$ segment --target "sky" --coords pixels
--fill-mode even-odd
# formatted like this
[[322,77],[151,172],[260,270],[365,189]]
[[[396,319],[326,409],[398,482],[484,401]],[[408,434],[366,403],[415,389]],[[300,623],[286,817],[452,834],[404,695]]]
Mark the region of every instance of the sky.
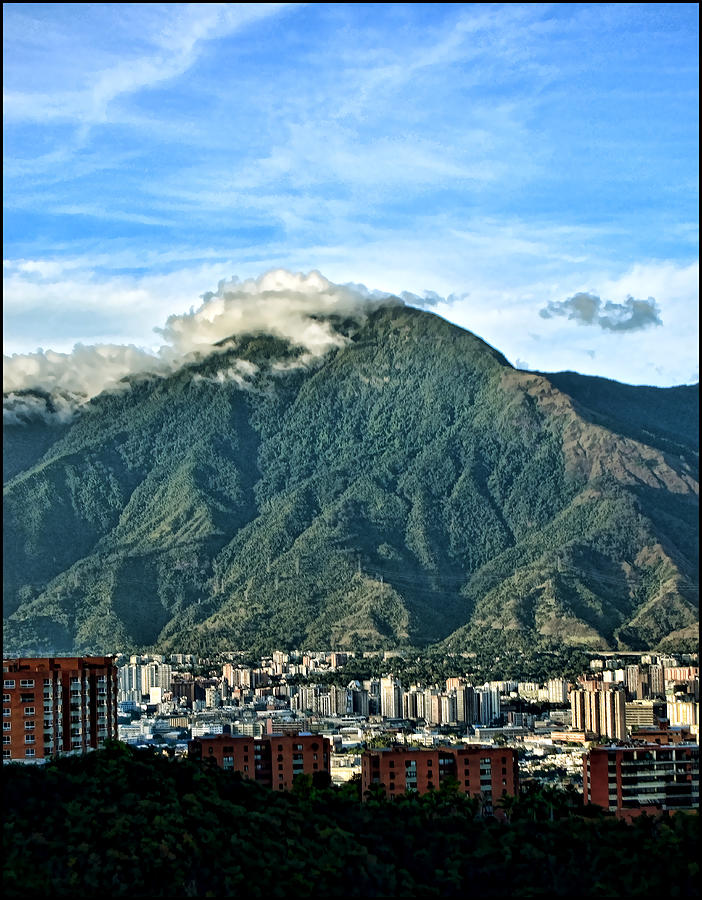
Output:
[[232,304],[286,318],[286,302],[298,310],[302,291],[312,302],[395,294],[470,330],[498,349],[517,367],[545,371],[571,370],[630,383],[666,386],[698,382],[698,8],[696,4],[55,4],[9,3],[4,6],[4,365],[12,390],[37,386],[50,368],[70,372],[108,362],[118,374],[173,349],[173,323],[208,322],[231,284],[223,324],[230,324]]

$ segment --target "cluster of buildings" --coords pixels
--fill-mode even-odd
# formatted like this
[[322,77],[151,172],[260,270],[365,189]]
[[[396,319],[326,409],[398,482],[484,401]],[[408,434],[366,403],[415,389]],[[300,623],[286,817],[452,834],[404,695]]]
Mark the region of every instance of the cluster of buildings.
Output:
[[[183,655],[131,657],[119,665],[118,696],[121,712],[146,706],[158,706],[161,713],[199,712],[223,708],[251,708],[264,703],[269,710],[287,710],[300,716],[323,717],[356,716],[364,718],[378,717],[389,720],[421,720],[430,725],[489,726],[501,719],[502,697],[508,696],[545,703],[566,704],[568,699],[568,682],[563,679],[551,679],[544,685],[528,682],[495,681],[474,687],[466,677],[449,678],[443,685],[403,684],[393,675],[359,681],[353,679],[343,686],[314,681],[315,676],[341,671],[349,656],[345,653],[291,654],[276,652],[255,667],[229,662],[223,664],[219,672],[213,670],[209,676],[195,676],[186,669],[195,665],[195,659]],[[298,683],[300,676],[308,683]]]
[[629,665],[617,668],[616,664],[597,672],[597,665],[592,672],[579,678],[577,685],[570,693],[573,730],[582,734],[584,740],[596,740],[603,737],[623,742],[631,732],[642,727],[654,727],[664,718],[669,724],[686,728],[693,735],[699,735],[699,667],[677,665],[677,660],[663,658],[662,662]]
[[[485,813],[498,810],[501,797],[518,795],[520,780],[534,779],[541,756],[563,782],[577,769],[585,801],[617,811],[646,808],[683,809],[699,804],[699,670],[692,659],[646,657],[625,666],[617,659],[595,659],[574,684],[556,677],[543,684],[506,680],[472,685],[468,675],[449,678],[442,685],[403,684],[394,674],[343,684],[347,653],[276,653],[252,667],[231,657],[218,668],[189,656],[83,657],[4,660],[3,760],[39,763],[50,756],[86,752],[115,737],[136,744],[173,742],[190,756],[241,774],[276,790],[290,790],[297,775],[308,775],[319,784],[360,776],[364,796],[378,789],[393,797],[412,789],[420,793],[439,788],[449,779],[456,790],[478,798]],[[552,706],[546,717],[527,712],[530,702]]]
[[[181,655],[137,657],[119,661],[118,698],[121,714],[147,713],[140,724],[121,724],[124,740],[138,740],[155,731],[164,733],[189,731],[191,736],[229,724],[231,732],[262,736],[271,717],[279,730],[304,728],[306,723],[345,718],[368,722],[420,723],[423,728],[469,730],[487,734],[490,728],[506,728],[511,736],[534,730],[533,703],[570,709],[569,717],[562,722],[569,743],[603,740],[624,741],[640,728],[655,728],[663,720],[673,728],[681,728],[694,737],[699,734],[699,667],[682,663],[678,658],[645,656],[625,666],[620,659],[593,659],[589,671],[573,683],[555,677],[542,684],[525,681],[493,681],[474,686],[468,676],[451,677],[441,684],[404,684],[394,675],[343,682],[343,672],[350,653],[286,653],[277,651],[254,667],[231,659],[201,675],[194,674],[197,659]],[[337,675],[333,684],[327,676]]]

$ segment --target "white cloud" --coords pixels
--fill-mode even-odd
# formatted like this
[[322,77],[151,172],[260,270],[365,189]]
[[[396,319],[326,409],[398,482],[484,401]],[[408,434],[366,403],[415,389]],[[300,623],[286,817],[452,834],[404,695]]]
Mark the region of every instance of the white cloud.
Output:
[[[275,269],[255,279],[221,281],[216,291],[205,294],[200,306],[187,313],[170,315],[160,332],[162,344],[154,353],[140,347],[107,344],[87,346],[77,344],[69,354],[39,349],[32,353],[3,356],[3,391],[12,395],[8,414],[15,420],[21,404],[18,392],[32,390],[69,397],[75,402],[83,402],[106,390],[124,388],[124,376],[140,373],[167,374],[196,354],[207,355],[228,339],[251,334],[271,334],[305,350],[302,357],[291,364],[278,366],[276,371],[303,365],[348,341],[325,317],[332,315],[362,318],[377,304],[389,301],[387,295],[369,292],[363,285],[336,285],[314,270],[307,275]],[[239,359],[213,377],[220,383],[231,381],[247,388],[257,368],[250,363]],[[29,270],[47,273],[47,269],[31,265]]]
[[38,388],[50,393],[55,391],[84,394],[92,397],[107,385],[113,386],[129,373],[164,370],[163,362],[142,349],[133,346],[113,345],[104,345],[88,347],[77,344],[71,354],[39,349],[31,354],[21,355],[17,354],[3,358],[3,390],[9,392]]
[[333,314],[345,316],[363,315],[373,301],[368,291],[362,286],[345,286],[331,283],[315,270],[306,275],[275,269],[256,279],[221,281],[216,292],[205,294],[201,308],[188,314],[170,316],[160,331],[169,347],[179,356],[207,348],[230,336],[261,333],[275,335],[317,356],[344,344],[346,339],[334,330],[330,322],[313,318]]

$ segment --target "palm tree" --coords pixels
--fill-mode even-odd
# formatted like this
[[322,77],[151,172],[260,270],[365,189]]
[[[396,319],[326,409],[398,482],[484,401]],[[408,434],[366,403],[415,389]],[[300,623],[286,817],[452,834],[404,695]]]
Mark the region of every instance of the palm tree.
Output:
[[519,803],[519,797],[515,795],[506,794],[499,798],[496,805],[503,812],[507,822],[511,822],[512,816],[515,809]]

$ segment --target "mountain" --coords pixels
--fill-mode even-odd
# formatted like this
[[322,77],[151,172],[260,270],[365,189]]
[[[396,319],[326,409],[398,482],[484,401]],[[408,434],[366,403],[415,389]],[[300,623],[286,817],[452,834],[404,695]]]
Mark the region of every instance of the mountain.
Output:
[[162,651],[321,646],[371,648],[444,642],[446,649],[527,646],[546,640],[612,650],[676,646],[696,641],[698,618],[698,387],[633,387],[569,372],[552,375],[517,370],[484,341],[436,316],[398,303],[378,307],[362,319],[333,320],[344,344],[315,359],[269,335],[241,338],[165,377],[132,378],[121,390],[101,393],[69,424],[38,416],[23,424],[15,417],[5,427],[4,617],[6,650],[57,653],[156,647]]

